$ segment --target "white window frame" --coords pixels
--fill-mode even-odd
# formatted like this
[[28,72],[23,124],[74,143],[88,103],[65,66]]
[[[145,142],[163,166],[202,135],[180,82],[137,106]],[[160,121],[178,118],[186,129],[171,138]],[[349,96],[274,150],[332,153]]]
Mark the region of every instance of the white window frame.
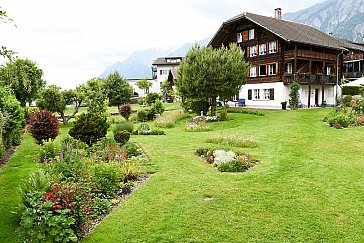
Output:
[[260,89],[253,89],[253,99],[256,100],[260,100]]
[[255,66],[251,66],[250,69],[250,75],[248,76],[253,77],[257,77],[257,67]]
[[330,75],[331,71],[331,66],[327,66],[326,69],[326,75]]
[[266,55],[266,43],[261,43],[263,44],[259,44],[259,55]]
[[161,69],[160,71],[160,75],[168,75],[169,74],[169,70]]
[[271,75],[276,75],[276,65],[274,62],[273,64],[269,64],[268,67],[268,75],[273,76]]
[[263,89],[263,94],[264,100],[270,100],[270,94],[271,90],[270,92],[271,89]]
[[248,47],[251,49],[249,49],[250,51],[250,57],[254,57],[257,56],[257,48],[255,45],[253,46]]
[[255,37],[254,29],[250,29],[248,35],[249,40],[253,40]]
[[242,43],[243,41],[243,37],[241,32],[240,32],[238,33],[237,34],[237,43]]
[[293,72],[293,64],[291,63],[287,63],[287,72],[288,74],[292,74]]
[[268,47],[268,52],[269,54],[276,53],[277,51],[277,45],[276,41],[271,41],[273,42],[269,42]]

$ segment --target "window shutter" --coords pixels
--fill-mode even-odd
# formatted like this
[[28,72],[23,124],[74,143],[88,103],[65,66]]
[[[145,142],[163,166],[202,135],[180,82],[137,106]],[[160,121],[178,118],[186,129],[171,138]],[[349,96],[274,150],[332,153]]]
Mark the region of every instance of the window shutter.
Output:
[[244,31],[243,34],[243,41],[245,41],[249,40],[249,32],[248,31]]
[[248,91],[248,100],[252,100],[252,91],[250,88]]
[[270,100],[274,100],[274,88],[273,88],[271,89],[270,90]]

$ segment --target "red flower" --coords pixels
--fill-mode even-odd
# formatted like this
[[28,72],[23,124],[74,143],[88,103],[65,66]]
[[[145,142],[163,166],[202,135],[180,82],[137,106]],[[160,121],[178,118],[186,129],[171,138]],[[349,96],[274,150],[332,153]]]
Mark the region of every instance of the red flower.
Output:
[[72,215],[73,213],[74,212],[70,211],[69,214]]
[[82,231],[84,231],[86,227],[84,226],[82,226]]

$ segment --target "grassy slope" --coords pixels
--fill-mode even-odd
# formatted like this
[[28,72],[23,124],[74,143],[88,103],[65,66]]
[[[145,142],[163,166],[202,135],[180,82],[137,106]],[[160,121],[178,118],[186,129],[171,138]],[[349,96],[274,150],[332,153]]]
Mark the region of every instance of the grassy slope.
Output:
[[[88,242],[168,242],[172,241],[189,242],[213,241],[219,242],[259,241],[364,241],[364,229],[362,225],[364,218],[364,191],[363,186],[364,178],[362,153],[364,146],[361,142],[362,128],[335,130],[328,127],[321,122],[323,116],[329,110],[302,110],[289,112],[277,111],[266,111],[267,117],[258,117],[249,115],[231,114],[232,121],[212,124],[214,131],[206,133],[185,133],[182,124],[176,128],[167,130],[167,136],[140,136],[131,138],[141,143],[158,168],[149,181],[133,194],[84,241]],[[258,139],[260,147],[246,150],[261,160],[261,164],[246,174],[230,174],[220,173],[196,157],[193,151],[198,147],[205,144],[205,138],[216,132],[226,133],[237,132],[247,135],[255,135]]]
[[[18,226],[20,218],[20,214],[14,214],[19,211],[17,207],[20,202],[20,198],[18,195],[18,187],[23,179],[27,179],[30,173],[35,171],[39,168],[41,168],[41,164],[35,162],[38,158],[38,148],[33,139],[29,134],[26,134],[20,146],[7,164],[0,169],[0,221],[0,242],[20,242],[15,232]],[[69,128],[62,128],[60,136],[57,137],[56,141],[60,141],[61,138],[67,135]]]

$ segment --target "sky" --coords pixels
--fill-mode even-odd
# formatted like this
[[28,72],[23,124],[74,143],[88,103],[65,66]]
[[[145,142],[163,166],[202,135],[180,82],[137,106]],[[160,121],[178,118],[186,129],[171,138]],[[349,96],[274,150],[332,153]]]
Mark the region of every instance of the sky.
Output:
[[178,47],[186,43],[192,43],[214,35],[222,23],[224,21],[243,12],[250,12],[273,17],[274,9],[278,7],[282,8],[282,13],[299,11],[324,0],[293,1],[289,0],[257,0],[253,1],[235,0],[176,0],[172,1],[164,0],[137,0],[129,1],[107,0],[64,0],[60,1],[38,0],[4,0],[0,2],[0,6],[14,22],[10,24],[0,23],[0,44],[18,53],[19,57],[32,59],[44,72],[44,78],[48,84],[55,84],[60,86],[64,89],[74,88],[92,78],[97,77],[109,66],[117,62],[127,59],[133,52],[145,50],[151,48],[165,48]]

